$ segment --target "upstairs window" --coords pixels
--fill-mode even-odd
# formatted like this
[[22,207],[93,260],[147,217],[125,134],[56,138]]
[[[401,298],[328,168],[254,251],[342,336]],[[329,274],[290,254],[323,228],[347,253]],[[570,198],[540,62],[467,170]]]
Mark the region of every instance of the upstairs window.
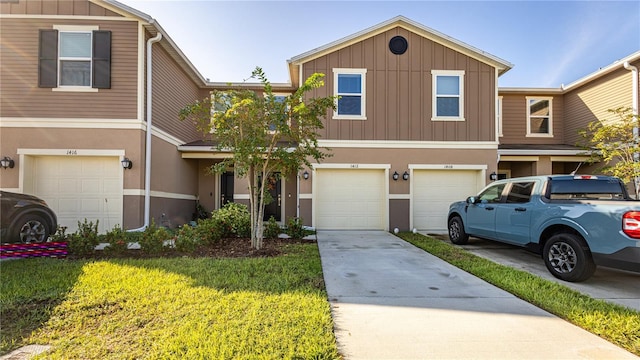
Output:
[[464,121],[464,71],[438,70],[432,70],[432,120],[437,121]]
[[54,26],[54,30],[40,30],[39,53],[39,87],[72,90],[110,88],[111,48],[111,31],[99,31],[96,26]]
[[59,83],[60,86],[91,86],[92,34],[91,32],[59,32],[59,52],[60,50],[59,63],[60,74]]
[[334,94],[339,97],[337,101],[337,108],[334,114],[334,119],[366,120],[366,115],[365,111],[366,107],[365,95],[366,85],[366,69],[334,69]]
[[552,127],[552,98],[530,97],[526,97],[527,105],[527,136],[532,137],[549,137],[553,136]]

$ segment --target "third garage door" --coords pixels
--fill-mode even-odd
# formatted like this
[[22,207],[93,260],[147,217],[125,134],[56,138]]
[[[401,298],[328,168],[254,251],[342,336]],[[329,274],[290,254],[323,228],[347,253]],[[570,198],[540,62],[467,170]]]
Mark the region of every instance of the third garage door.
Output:
[[386,198],[385,171],[381,169],[317,169],[315,178],[316,184],[316,193],[314,197],[315,207],[315,228],[322,229],[346,230],[350,229],[367,230],[381,230],[385,229],[387,202]]
[[481,189],[484,184],[480,182],[482,178],[480,170],[414,170],[413,179],[413,227],[419,230],[424,230],[436,232],[444,232],[447,228],[447,215],[450,204],[455,201],[463,200],[467,197],[475,194]]

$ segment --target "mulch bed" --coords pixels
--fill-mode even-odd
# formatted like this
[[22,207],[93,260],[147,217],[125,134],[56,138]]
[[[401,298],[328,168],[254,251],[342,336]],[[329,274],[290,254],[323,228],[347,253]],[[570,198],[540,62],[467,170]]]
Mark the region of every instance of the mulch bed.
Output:
[[[202,246],[195,251],[187,253],[169,250],[159,254],[150,254],[138,249],[132,249],[119,253],[110,253],[103,250],[97,250],[90,258],[102,259],[115,258],[154,258],[161,257],[165,258],[182,257],[239,258],[248,257],[274,257],[283,254],[286,246],[292,244],[315,243],[317,240],[283,238],[269,239],[264,239],[263,246],[260,250],[253,249],[250,238],[227,238],[212,245]],[[60,241],[59,243],[5,244],[0,245],[0,252],[3,258],[51,257],[74,259],[83,258],[72,254],[67,254],[66,243]]]

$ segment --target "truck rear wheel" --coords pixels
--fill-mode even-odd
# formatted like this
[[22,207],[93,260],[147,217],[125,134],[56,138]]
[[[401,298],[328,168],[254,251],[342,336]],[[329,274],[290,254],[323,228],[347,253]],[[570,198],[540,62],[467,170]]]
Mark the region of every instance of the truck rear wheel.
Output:
[[543,250],[543,257],[547,268],[553,276],[562,280],[573,282],[578,282],[583,281],[592,276],[595,271],[596,267],[589,248],[582,238],[577,235],[569,233],[559,233],[550,237],[546,243]]
[[459,216],[454,216],[449,220],[448,225],[448,231],[450,240],[453,244],[462,245],[467,244],[469,236],[466,234],[462,220]]

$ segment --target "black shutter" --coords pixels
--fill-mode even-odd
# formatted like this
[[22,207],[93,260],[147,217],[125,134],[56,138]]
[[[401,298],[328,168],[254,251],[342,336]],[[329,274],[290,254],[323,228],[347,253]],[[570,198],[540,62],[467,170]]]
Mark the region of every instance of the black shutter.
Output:
[[38,86],[45,88],[53,88],[57,87],[57,82],[58,34],[58,30],[40,30],[39,37],[39,51]]
[[111,58],[111,31],[93,31],[93,75],[92,88],[100,88],[107,89],[111,88],[110,78]]

